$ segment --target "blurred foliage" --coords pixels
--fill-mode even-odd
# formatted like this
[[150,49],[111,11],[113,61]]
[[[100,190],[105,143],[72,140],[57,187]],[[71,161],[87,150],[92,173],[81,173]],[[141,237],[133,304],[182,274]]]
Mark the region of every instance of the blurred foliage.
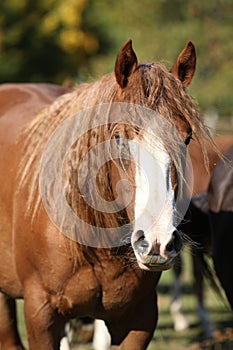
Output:
[[1,81],[51,81],[60,82],[70,75],[74,75],[78,74],[78,69],[85,65],[86,59],[98,50],[98,38],[84,26],[82,13],[89,2],[84,0],[1,0],[0,5],[0,73]]
[[115,57],[119,48],[127,39],[131,38],[139,61],[165,60],[166,66],[170,67],[188,40],[192,40],[196,47],[198,60],[196,74],[189,91],[198,101],[202,111],[214,106],[223,115],[233,115],[233,96],[231,91],[233,84],[233,49],[232,30],[233,0],[214,0],[206,2],[202,0],[146,0],[142,2],[133,0],[33,0],[0,0],[0,73],[1,81],[47,81],[60,82],[69,77],[79,81],[93,79],[105,73],[113,71],[114,67]]

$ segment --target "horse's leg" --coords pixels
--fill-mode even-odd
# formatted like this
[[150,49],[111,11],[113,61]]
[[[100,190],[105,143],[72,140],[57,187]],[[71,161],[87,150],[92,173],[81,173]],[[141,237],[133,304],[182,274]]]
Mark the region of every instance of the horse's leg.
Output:
[[35,281],[31,281],[24,286],[24,309],[25,321],[27,330],[28,340],[30,350],[59,350],[60,346],[60,342],[62,331],[65,325],[65,321],[58,316],[55,311],[52,307],[50,303],[50,299],[48,294],[41,285],[40,283],[35,283]]
[[62,336],[60,343],[60,350],[70,350],[71,348],[70,349],[70,344],[69,340],[67,336]]
[[96,350],[109,350],[110,348],[111,338],[107,328],[103,320],[96,319],[94,322],[94,328],[93,345],[93,349]]
[[198,253],[194,247],[192,250],[193,274],[194,276],[194,291],[197,297],[197,310],[198,316],[200,321],[206,338],[212,338],[213,328],[209,320],[208,312],[207,311],[204,304],[204,284],[203,267]]
[[230,305],[233,311],[233,270],[232,257],[233,237],[232,233],[233,219],[233,212],[231,211],[227,212],[221,211],[217,213],[211,212],[211,221],[213,236],[213,258],[215,270],[218,277],[225,292]]
[[146,350],[153,336],[156,325],[157,324],[158,316],[157,297],[155,293],[146,296],[148,297],[140,301],[140,304],[136,304],[131,310],[127,310],[127,314],[119,320],[119,319],[113,323],[107,323],[108,328],[111,335],[111,350],[115,349],[124,350]]
[[170,311],[173,321],[174,325],[174,329],[177,331],[181,331],[187,329],[188,327],[188,323],[182,311],[181,294],[181,283],[182,263],[182,259],[180,254],[176,259],[175,263],[173,267],[174,275],[174,281],[173,286],[171,291],[172,297],[172,299],[170,307]]
[[60,343],[60,350],[70,350],[70,346],[72,337],[72,334],[71,325],[69,321],[65,326],[62,332]]
[[4,350],[23,350],[24,348],[21,342],[17,328],[16,307],[15,300],[7,296],[0,292],[0,341],[1,349]]

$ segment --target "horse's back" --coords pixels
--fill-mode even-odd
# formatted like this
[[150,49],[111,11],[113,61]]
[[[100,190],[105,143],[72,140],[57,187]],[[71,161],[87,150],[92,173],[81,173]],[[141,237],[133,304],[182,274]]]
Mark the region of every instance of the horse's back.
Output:
[[[207,190],[209,183],[211,175],[216,165],[219,160],[219,155],[213,148],[213,146],[207,143],[206,145],[209,162],[209,172],[207,171],[202,154],[200,145],[196,142],[192,142],[189,146],[188,150],[192,162],[193,170],[194,183],[193,184],[193,195],[196,195],[202,192]],[[217,135],[214,139],[220,151],[223,155],[233,144],[233,135]]]
[[[0,86],[0,144],[1,148],[0,157],[0,181],[3,186],[1,186],[0,199],[2,203],[10,196],[6,191],[3,199],[1,193],[7,190],[7,183],[15,178],[17,167],[20,157],[20,151],[21,144],[19,141],[19,137],[21,132],[25,127],[35,116],[39,112],[44,108],[53,103],[56,98],[66,92],[69,89],[51,84],[4,84]],[[11,182],[9,190],[13,187],[13,182]]]
[[41,109],[47,106],[53,102],[57,97],[70,90],[66,87],[50,84],[32,84],[28,83],[23,84],[19,83],[11,83],[9,84],[4,84],[0,85],[0,122],[2,118],[8,118],[12,119],[16,118],[20,120],[22,118],[27,121],[37,114]]

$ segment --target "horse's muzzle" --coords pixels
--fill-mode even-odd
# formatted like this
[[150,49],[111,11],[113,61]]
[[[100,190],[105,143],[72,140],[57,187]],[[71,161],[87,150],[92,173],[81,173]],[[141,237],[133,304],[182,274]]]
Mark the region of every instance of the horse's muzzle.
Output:
[[172,267],[175,258],[181,250],[182,246],[182,240],[178,231],[176,230],[169,236],[165,235],[161,238],[154,241],[149,237],[145,236],[143,231],[139,230],[133,234],[132,240],[132,244],[138,264],[142,269],[151,270],[157,271],[166,270]]

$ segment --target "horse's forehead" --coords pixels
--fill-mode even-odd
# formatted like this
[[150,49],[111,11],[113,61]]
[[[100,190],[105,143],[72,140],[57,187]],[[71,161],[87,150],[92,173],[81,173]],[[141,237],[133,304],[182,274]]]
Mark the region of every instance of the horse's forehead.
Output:
[[162,139],[158,137],[157,138],[153,138],[153,148],[151,144],[152,140],[152,136],[147,134],[144,134],[142,138],[140,140],[136,138],[129,141],[129,148],[132,155],[135,159],[141,155],[142,154],[146,155],[147,154],[151,154],[152,157],[158,161],[164,162],[166,163],[168,162],[170,158],[165,145]]
[[[157,113],[161,114],[165,119],[169,119],[172,116],[171,122],[175,125],[181,135],[186,132],[190,125],[186,116],[191,113],[191,109],[189,105],[188,97],[183,88],[179,80],[170,73],[164,65],[158,62],[153,62],[151,63],[144,63],[139,65],[137,69],[137,73],[132,77],[131,84],[129,84],[130,96],[131,94],[130,100],[135,98],[135,102],[143,105],[154,110]],[[140,94],[138,91],[141,89]],[[190,114],[190,120],[192,117]]]
[[183,140],[188,135],[186,134],[192,131],[192,129],[190,123],[181,116],[183,115],[176,115],[178,116],[174,116],[174,123],[177,130],[177,131]]

